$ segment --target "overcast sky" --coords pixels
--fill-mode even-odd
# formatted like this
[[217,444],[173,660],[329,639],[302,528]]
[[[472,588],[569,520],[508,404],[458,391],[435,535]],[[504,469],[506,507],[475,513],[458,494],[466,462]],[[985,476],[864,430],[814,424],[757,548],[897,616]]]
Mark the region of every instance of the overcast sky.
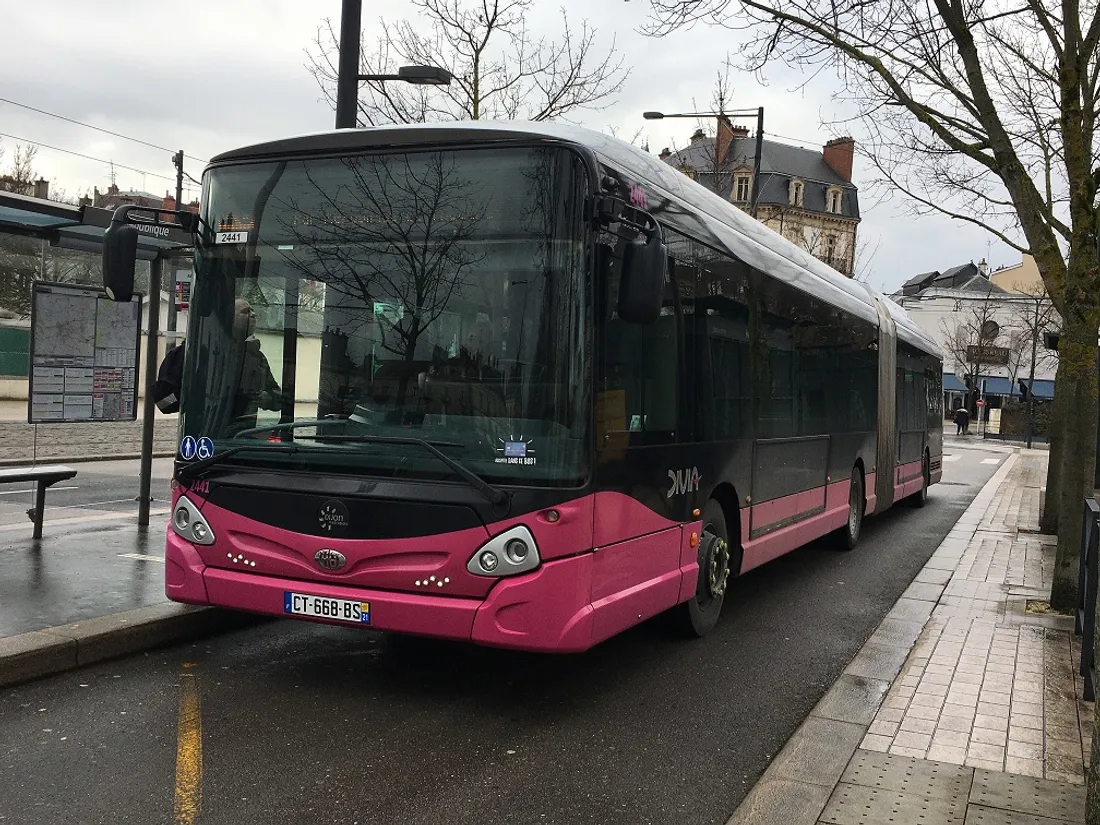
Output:
[[[0,52],[0,97],[86,122],[203,160],[228,149],[258,141],[332,128],[333,114],[305,66],[318,24],[327,16],[339,22],[340,0],[217,0],[156,4],[132,1],[46,0],[47,14],[40,3],[4,3],[5,46]],[[700,27],[658,40],[636,34],[648,8],[644,0],[540,0],[528,26],[537,33],[556,30],[562,5],[574,22],[585,17],[598,29],[602,45],[614,36],[632,71],[619,98],[605,110],[577,112],[571,121],[630,139],[641,126],[654,153],[666,146],[685,144],[696,125],[693,120],[642,121],[642,111],[691,112],[692,101],[709,108],[716,72],[735,43],[729,31]],[[0,168],[6,168],[17,142],[42,143],[36,171],[71,195],[108,187],[111,160],[121,189],[141,189],[161,195],[175,188],[171,154],[0,102],[0,148],[6,150]],[[987,258],[993,267],[1017,264],[1021,256],[979,229],[942,218],[911,218],[898,200],[879,204],[863,196],[859,244],[875,251],[869,267],[872,285],[890,292],[911,275]],[[827,79],[808,92],[793,91],[800,78],[772,74],[763,87],[750,76],[733,74],[731,108],[765,107],[765,135],[818,150],[832,135],[820,124],[837,116],[829,108]],[[400,0],[368,0],[364,3],[363,30],[369,40],[377,31],[377,18],[397,19],[409,13],[409,4]],[[857,160],[852,179],[857,186],[868,170]],[[197,179],[203,163],[188,158],[186,167]]]

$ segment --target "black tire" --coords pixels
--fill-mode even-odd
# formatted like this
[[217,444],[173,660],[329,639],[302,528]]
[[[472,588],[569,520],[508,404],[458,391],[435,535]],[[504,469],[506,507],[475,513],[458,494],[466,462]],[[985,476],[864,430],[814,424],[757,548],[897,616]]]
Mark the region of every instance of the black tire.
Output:
[[729,578],[738,574],[739,570],[733,570],[734,563],[739,567],[740,553],[729,545],[729,535],[723,510],[716,500],[710,499],[704,507],[701,515],[702,527],[698,548],[699,574],[695,596],[672,609],[672,618],[679,631],[690,637],[703,637],[713,630],[719,619]]
[[930,484],[930,459],[928,453],[926,452],[922,461],[922,488],[917,492],[913,494],[909,497],[909,504],[914,507],[919,508],[923,508],[927,503]]
[[862,471],[857,466],[852,468],[849,498],[849,514],[844,526],[836,531],[834,544],[837,549],[846,552],[855,548],[858,544],[862,528],[866,503],[864,492],[864,483]]

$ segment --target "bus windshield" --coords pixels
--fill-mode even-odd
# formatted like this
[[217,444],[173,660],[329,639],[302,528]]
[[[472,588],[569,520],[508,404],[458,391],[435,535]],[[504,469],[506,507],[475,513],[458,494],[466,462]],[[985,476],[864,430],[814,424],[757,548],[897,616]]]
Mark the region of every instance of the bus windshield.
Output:
[[[233,465],[454,479],[454,468],[417,444],[425,440],[477,475],[501,484],[576,485],[586,478],[591,364],[583,214],[588,179],[579,155],[557,147],[491,147],[268,161],[212,168],[204,179],[202,241],[197,247],[181,408],[181,435],[212,439],[217,452],[246,444],[231,456]],[[264,448],[290,439],[311,449],[294,451]]]

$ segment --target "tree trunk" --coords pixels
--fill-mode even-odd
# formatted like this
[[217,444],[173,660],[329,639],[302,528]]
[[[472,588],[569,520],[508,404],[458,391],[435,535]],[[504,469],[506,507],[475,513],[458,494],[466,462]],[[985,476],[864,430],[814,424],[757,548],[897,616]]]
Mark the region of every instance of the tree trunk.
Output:
[[1062,459],[1063,469],[1058,501],[1058,539],[1050,603],[1052,608],[1059,610],[1073,610],[1077,603],[1080,539],[1084,500],[1093,495],[1096,451],[1097,397],[1097,325],[1094,312],[1086,311],[1069,312],[1060,341],[1060,366],[1058,380],[1063,380],[1062,369],[1067,390],[1061,428],[1064,438]]
[[1062,459],[1063,454],[1062,411],[1065,406],[1065,399],[1067,392],[1065,375],[1061,360],[1059,360],[1056,373],[1052,411],[1048,424],[1049,456],[1046,484],[1045,503],[1040,522],[1041,533],[1055,535],[1058,529],[1058,505],[1063,468]]

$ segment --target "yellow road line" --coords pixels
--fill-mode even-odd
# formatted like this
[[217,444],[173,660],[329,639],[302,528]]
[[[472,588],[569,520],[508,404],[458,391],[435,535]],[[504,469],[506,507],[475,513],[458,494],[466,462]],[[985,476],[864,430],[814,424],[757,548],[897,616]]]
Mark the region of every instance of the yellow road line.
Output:
[[[193,825],[197,819],[201,808],[202,754],[201,714],[197,679],[193,673],[184,672],[181,676],[182,691],[179,708],[174,807],[174,825]],[[187,662],[185,669],[193,667]]]

